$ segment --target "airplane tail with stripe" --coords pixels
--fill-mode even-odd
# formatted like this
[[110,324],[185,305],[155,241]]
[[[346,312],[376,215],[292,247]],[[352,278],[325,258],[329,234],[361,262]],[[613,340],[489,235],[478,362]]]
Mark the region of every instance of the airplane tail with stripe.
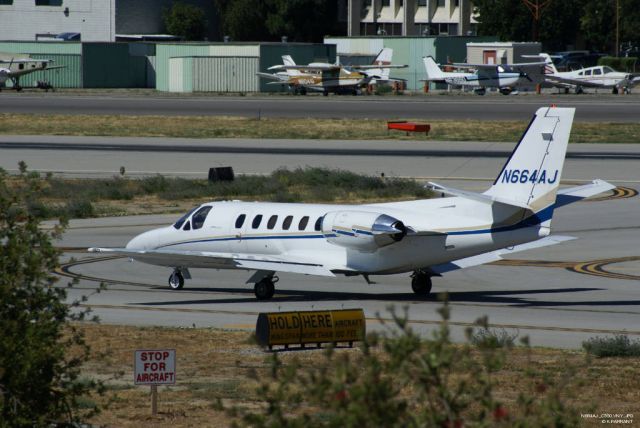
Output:
[[[282,55],[283,64],[286,66],[295,66],[296,64],[295,62],[290,55]],[[290,76],[298,76],[302,74],[300,70],[294,69],[286,69],[287,74]]]
[[[530,124],[490,189],[483,194],[499,201],[516,206],[526,207],[536,214],[546,209],[552,212],[561,179],[569,138],[574,117],[575,109],[571,108],[546,107],[538,109]],[[545,222],[550,221],[551,214]]]

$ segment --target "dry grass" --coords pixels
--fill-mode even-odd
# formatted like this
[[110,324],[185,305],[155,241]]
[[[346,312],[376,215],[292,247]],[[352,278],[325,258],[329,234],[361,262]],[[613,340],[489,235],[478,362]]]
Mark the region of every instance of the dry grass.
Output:
[[[248,375],[253,372],[267,376],[270,356],[250,343],[250,333],[245,331],[229,331],[213,329],[147,328],[126,326],[81,325],[97,357],[86,366],[85,374],[105,379],[113,399],[107,408],[90,422],[101,425],[125,427],[153,424],[158,427],[215,426],[229,426],[234,419],[214,407],[219,398],[226,405],[256,408],[262,405],[256,394],[257,383]],[[511,353],[504,369],[495,377],[497,396],[507,404],[516,400],[520,391],[529,387],[526,371],[532,369],[556,379],[569,374],[567,367],[575,367],[575,373],[571,374],[571,387],[562,392],[580,413],[637,413],[640,391],[637,387],[637,374],[640,369],[640,360],[618,358],[587,360],[583,352],[533,348],[530,355],[523,349],[516,349]],[[177,386],[159,388],[159,416],[150,416],[149,387],[133,387],[133,351],[138,348],[177,348]],[[296,357],[306,366],[322,356],[321,351],[280,353],[280,357],[285,363]],[[356,353],[361,352],[356,348],[337,351]],[[600,424],[600,420],[585,420],[585,424]],[[106,404],[107,398],[97,398],[101,403]]]
[[[523,121],[484,121],[468,120],[464,121],[417,119],[418,122],[431,123],[431,133],[427,136],[418,132],[407,136],[402,132],[386,132],[386,121],[379,119],[316,119],[312,118],[294,119],[266,118],[259,120],[255,118],[200,116],[177,117],[153,116],[81,115],[70,116],[59,115],[0,114],[0,133],[25,135],[114,136],[212,138],[280,138],[303,139],[365,139],[369,140],[390,139],[513,142],[518,140],[527,123]],[[571,143],[638,143],[640,139],[640,123],[582,123],[574,123]]]

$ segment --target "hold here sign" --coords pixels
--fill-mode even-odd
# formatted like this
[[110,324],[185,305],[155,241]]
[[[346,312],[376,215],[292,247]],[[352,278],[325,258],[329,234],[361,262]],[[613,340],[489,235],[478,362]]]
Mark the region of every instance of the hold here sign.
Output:
[[134,378],[135,385],[163,385],[176,383],[176,374],[175,370],[176,366],[176,353],[175,349],[164,349],[160,350],[135,350]]

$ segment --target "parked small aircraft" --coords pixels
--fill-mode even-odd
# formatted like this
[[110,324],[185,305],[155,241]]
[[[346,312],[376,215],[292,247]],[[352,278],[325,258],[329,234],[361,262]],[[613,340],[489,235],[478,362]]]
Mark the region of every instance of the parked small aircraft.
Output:
[[346,205],[240,202],[234,201],[205,203],[191,210],[172,225],[146,232],[135,237],[123,248],[90,248],[88,251],[123,255],[145,263],[173,268],[168,285],[174,289],[182,289],[185,279],[191,278],[189,268],[241,269],[256,271],[246,283],[253,283],[257,299],[270,299],[274,294],[278,271],[331,277],[340,274],[348,276],[362,275],[369,283],[369,276],[413,272],[411,284],[414,293],[428,295],[432,287],[431,277],[450,271],[499,260],[503,254],[556,244],[574,238],[550,235],[552,216],[556,208],[614,188],[608,183],[598,180],[590,184],[559,190],[565,156],[575,109],[546,107],[538,110],[523,136],[490,188],[485,193],[475,193],[433,185],[438,191],[450,196],[433,199],[358,205]]
[[260,77],[275,81],[269,84],[287,85],[296,93],[305,94],[309,91],[322,92],[325,96],[332,92],[338,94],[350,94],[357,95],[360,88],[376,81],[380,83],[390,80],[389,73],[391,68],[404,68],[408,65],[392,65],[391,60],[393,51],[389,48],[383,48],[370,65],[354,65],[346,66],[338,64],[322,63],[318,62],[305,65],[297,65],[289,55],[282,56],[283,64],[269,67],[269,70],[276,71],[275,73],[256,73]]
[[[18,91],[22,91],[22,86],[20,86],[20,78],[24,75],[43,70],[50,70],[62,68],[66,66],[49,66],[49,64],[53,62],[53,60],[43,59],[36,59],[26,58],[16,59],[12,58],[8,59],[0,59],[0,89],[4,86],[7,80],[11,80],[14,89]],[[9,64],[5,67],[3,65],[5,64]]]
[[[629,73],[614,71],[611,67],[605,66],[595,66],[572,71],[562,72],[557,71],[552,59],[552,56],[546,53],[542,53],[538,56],[545,60],[545,65],[544,72],[545,81],[558,88],[563,88],[567,94],[571,88],[578,94],[582,93],[584,87],[599,88],[612,88],[612,93],[617,94],[620,89],[626,93],[630,93],[632,87],[640,82],[640,76]],[[532,55],[530,57],[536,57]]]
[[458,68],[471,68],[477,70],[474,72],[446,72],[442,70],[431,56],[423,57],[426,73],[426,81],[442,82],[455,86],[469,87],[473,89],[476,94],[483,95],[486,93],[486,88],[498,88],[503,95],[508,95],[519,85],[525,80],[532,81],[526,73],[515,69],[520,68],[538,66],[544,65],[544,62],[527,63],[496,65],[497,64],[469,64],[455,63],[451,66]]

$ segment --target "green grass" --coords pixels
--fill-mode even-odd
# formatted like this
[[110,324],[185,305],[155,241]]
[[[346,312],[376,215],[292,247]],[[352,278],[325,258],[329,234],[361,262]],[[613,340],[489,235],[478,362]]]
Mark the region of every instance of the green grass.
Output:
[[626,335],[617,335],[613,337],[594,337],[584,341],[582,345],[586,352],[600,358],[609,357],[640,357],[640,340],[632,340]]
[[[416,133],[406,136],[404,132],[387,132],[386,121],[381,119],[327,119],[305,118],[292,119],[276,118],[255,118],[199,116],[191,117],[92,115],[39,115],[0,113],[0,133],[24,135],[115,136],[210,138],[244,138],[374,140],[384,139],[513,142],[517,141],[527,126],[527,121],[430,120],[428,117],[414,120],[431,124],[431,132],[427,135]],[[573,125],[570,143],[640,143],[640,123],[596,123],[578,122]]]
[[117,209],[108,203],[126,201],[135,203],[138,199],[151,197],[166,201],[192,201],[196,203],[204,201],[233,199],[281,202],[313,202],[336,203],[374,202],[404,199],[423,199],[431,196],[431,192],[425,189],[422,184],[408,179],[373,177],[345,171],[317,168],[300,168],[293,170],[280,169],[267,176],[237,176],[234,181],[211,182],[203,180],[158,176],[136,179],[117,177],[105,179],[67,179],[48,176],[42,179],[42,198],[31,203],[30,210],[48,218],[60,217],[83,218],[117,214]]

